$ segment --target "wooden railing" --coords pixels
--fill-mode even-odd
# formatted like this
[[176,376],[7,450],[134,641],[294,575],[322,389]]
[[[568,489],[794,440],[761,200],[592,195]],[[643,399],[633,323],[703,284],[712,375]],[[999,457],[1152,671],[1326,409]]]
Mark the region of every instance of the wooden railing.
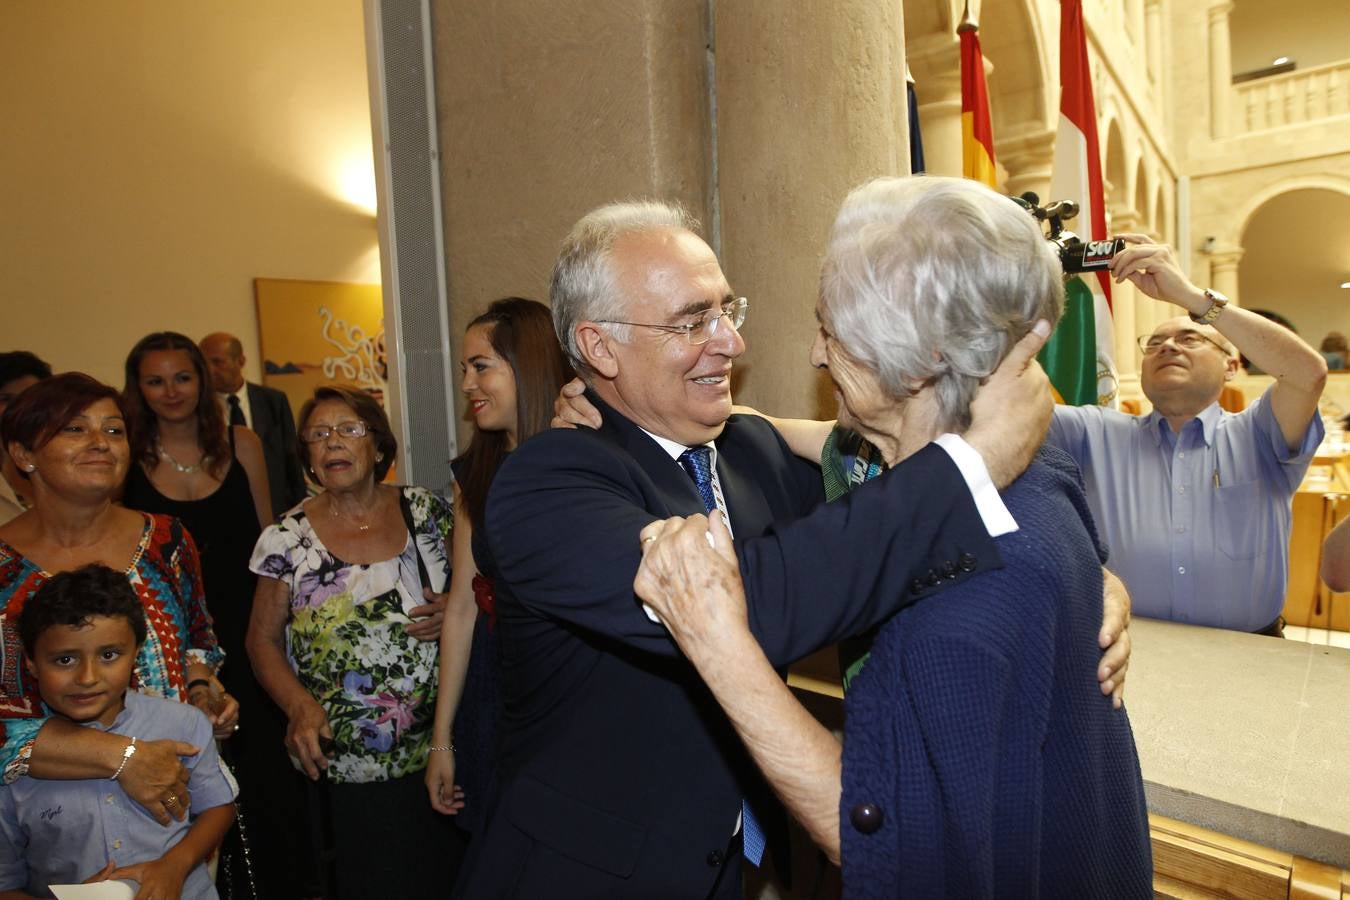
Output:
[[1235,109],[1237,133],[1259,132],[1342,115],[1350,114],[1350,60],[1296,71],[1235,85],[1236,102]]

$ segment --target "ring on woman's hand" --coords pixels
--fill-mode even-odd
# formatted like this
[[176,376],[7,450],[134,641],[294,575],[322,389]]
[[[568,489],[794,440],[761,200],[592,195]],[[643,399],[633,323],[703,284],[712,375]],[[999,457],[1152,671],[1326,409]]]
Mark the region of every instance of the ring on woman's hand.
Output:
[[641,541],[644,545],[648,543],[656,541],[656,536],[646,536],[642,537]]
[[162,801],[164,806],[168,807],[172,807],[177,805],[178,801],[177,795],[170,795],[169,797]]
[[239,723],[236,722],[233,726],[233,731],[236,732],[238,731],[240,727]]

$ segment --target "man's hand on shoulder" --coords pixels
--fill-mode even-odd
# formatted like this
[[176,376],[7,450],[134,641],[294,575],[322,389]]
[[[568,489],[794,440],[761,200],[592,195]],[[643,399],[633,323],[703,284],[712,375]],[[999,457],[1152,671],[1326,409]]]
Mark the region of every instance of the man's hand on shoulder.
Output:
[[1035,358],[1052,332],[1049,323],[1041,320],[1016,344],[996,370],[977,391],[971,405],[972,422],[964,437],[967,443],[980,454],[995,486],[1004,488],[1024,471],[1045,439],[1054,406],[1048,379]]

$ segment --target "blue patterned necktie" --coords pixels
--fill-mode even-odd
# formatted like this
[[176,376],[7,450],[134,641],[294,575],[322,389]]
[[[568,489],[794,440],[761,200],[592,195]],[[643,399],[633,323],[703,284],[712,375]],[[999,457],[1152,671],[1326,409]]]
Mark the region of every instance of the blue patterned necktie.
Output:
[[[720,509],[726,519],[727,512],[718,501],[718,497],[714,489],[711,462],[711,449],[705,445],[687,449],[680,456],[678,461],[695,484],[707,512]],[[763,832],[747,800],[742,801],[742,833],[744,858],[756,866],[760,865],[765,849],[765,840]]]

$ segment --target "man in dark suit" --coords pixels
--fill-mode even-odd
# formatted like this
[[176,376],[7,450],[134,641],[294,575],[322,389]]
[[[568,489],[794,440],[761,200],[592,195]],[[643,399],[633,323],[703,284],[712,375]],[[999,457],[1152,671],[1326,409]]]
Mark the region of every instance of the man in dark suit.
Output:
[[[713,254],[681,211],[661,204],[622,204],[594,211],[575,226],[554,269],[551,294],[557,331],[604,419],[600,430],[554,430],[531,439],[514,452],[494,481],[486,512],[487,558],[477,562],[495,580],[505,696],[498,789],[490,804],[485,830],[475,838],[457,889],[461,897],[740,897],[742,856],[757,857],[765,834],[771,845],[784,820],[717,704],[659,623],[645,614],[631,587],[640,559],[639,530],[654,519],[725,507],[738,543],[752,631],[779,667],[877,622],[927,593],[999,563],[989,531],[1009,530],[993,484],[1009,481],[1030,459],[1034,446],[1009,447],[1008,435],[1043,433],[1050,406],[1040,369],[996,375],[965,442],[930,447],[839,503],[824,507],[819,471],[794,457],[775,431],[758,417],[731,416],[729,372],[745,346],[738,332],[746,308],[730,289]],[[1019,360],[1031,359],[1040,339],[1020,349]]]
[[233,335],[217,331],[203,338],[199,346],[210,368],[213,384],[229,422],[250,427],[263,441],[274,515],[280,515],[305,498],[307,490],[297,451],[296,427],[288,399],[283,392],[245,381],[243,375],[245,359],[241,342]]

